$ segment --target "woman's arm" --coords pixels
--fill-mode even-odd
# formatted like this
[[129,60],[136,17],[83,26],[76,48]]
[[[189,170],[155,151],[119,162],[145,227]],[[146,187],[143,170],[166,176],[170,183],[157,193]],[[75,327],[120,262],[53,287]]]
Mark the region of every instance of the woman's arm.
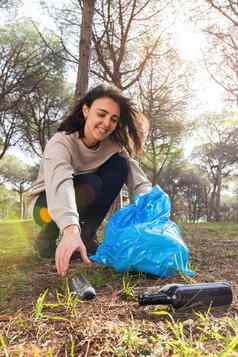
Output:
[[63,144],[54,140],[50,140],[46,147],[43,158],[43,168],[44,178],[48,209],[53,219],[56,223],[62,233],[65,227],[72,224],[79,225],[79,215],[77,209],[73,181],[73,167],[72,167],[70,150]]
[[129,194],[130,200],[136,195],[144,194],[152,189],[152,185],[151,183],[138,163],[135,159],[133,159],[123,151],[123,156],[126,156],[128,160],[129,170],[129,172],[127,180],[127,186]]
[[76,204],[75,193],[73,182],[73,173],[74,171],[71,162],[71,157],[70,150],[64,144],[50,140],[46,147],[43,159],[45,187],[46,193],[48,210],[59,228],[62,238],[57,248],[55,257],[57,272],[62,275],[64,275],[68,269],[70,259],[74,251],[78,250],[80,253],[83,261],[87,264],[91,263],[87,256],[86,248],[81,238],[79,220],[79,215]]

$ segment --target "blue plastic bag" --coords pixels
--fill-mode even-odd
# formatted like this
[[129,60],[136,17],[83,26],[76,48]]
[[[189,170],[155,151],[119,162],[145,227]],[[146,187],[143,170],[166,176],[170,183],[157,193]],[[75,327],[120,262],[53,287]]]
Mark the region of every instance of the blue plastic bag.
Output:
[[151,191],[141,196],[137,196],[134,203],[117,211],[111,218],[105,229],[105,236],[98,248],[95,255],[89,258],[95,262],[113,267],[118,272],[132,271],[143,272],[153,274],[163,278],[175,275],[180,273],[192,276],[193,272],[188,269],[188,257],[189,253],[188,248],[182,239],[176,224],[169,219],[171,207],[169,197],[159,186],[155,186]]

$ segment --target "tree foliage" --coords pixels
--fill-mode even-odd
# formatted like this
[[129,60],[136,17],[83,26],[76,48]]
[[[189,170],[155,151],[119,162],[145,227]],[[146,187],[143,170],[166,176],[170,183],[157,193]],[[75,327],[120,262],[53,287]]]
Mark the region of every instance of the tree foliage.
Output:
[[[98,0],[95,4],[95,12],[93,20],[92,37],[93,45],[91,51],[91,67],[85,65],[78,70],[85,72],[89,69],[91,81],[95,81],[95,79],[113,84],[120,89],[125,90],[133,86],[143,73],[147,62],[160,44],[162,29],[159,29],[158,23],[161,13],[166,9],[168,2],[162,1],[156,4],[156,12],[154,7],[155,3],[154,0],[148,0],[144,2],[136,0],[124,0],[116,1]],[[84,58],[78,56],[78,47],[80,34],[86,36],[81,25],[83,18],[86,2],[78,1],[73,1],[66,7],[64,6],[60,9],[48,9],[54,18],[59,29],[59,36],[68,54],[68,60],[72,63],[80,64]],[[153,29],[155,35],[153,40],[146,41]]]
[[170,198],[172,207],[171,214],[173,217],[191,222],[198,222],[201,217],[205,217],[207,214],[207,192],[209,192],[209,182],[207,179],[206,174],[199,166],[190,164],[188,161],[177,155],[177,156],[167,162],[160,176],[160,185],[168,194]]
[[149,62],[144,74],[138,83],[139,89],[139,101],[143,112],[149,119],[150,125],[149,134],[147,139],[146,152],[143,161],[144,166],[153,184],[159,183],[161,174],[166,163],[176,155],[179,155],[179,146],[181,139],[188,127],[185,119],[187,103],[190,95],[190,89],[187,82],[187,78],[188,72],[186,66],[183,66],[175,50],[170,48],[161,48]]
[[[122,90],[129,89],[140,78],[145,69],[147,63],[153,55],[160,43],[162,29],[159,30],[156,24],[155,17],[158,22],[159,16],[166,4],[162,2],[158,3],[156,12],[154,8],[154,1],[150,0],[143,2],[135,0],[119,0],[118,2],[102,0],[98,2],[97,13],[97,18],[93,30],[93,42],[94,46],[93,57],[93,63],[91,71],[99,79],[113,84]],[[155,37],[150,37],[152,26],[153,26]],[[147,41],[148,36],[150,40]]]
[[203,135],[205,142],[195,149],[194,155],[199,161],[202,168],[207,171],[209,180],[213,186],[210,194],[208,216],[208,220],[220,220],[220,214],[221,192],[224,178],[226,178],[232,175],[238,167],[238,124],[233,124],[231,125],[229,120],[233,113],[225,113],[221,114],[209,113],[202,118],[201,117]]
[[[59,57],[45,46],[36,30],[28,21],[16,23],[13,25],[0,28],[0,121],[0,127],[1,147],[0,158],[2,158],[10,146],[14,146],[21,136],[19,121],[21,120],[18,109],[22,106],[23,101],[34,96],[44,81],[48,81],[59,76],[63,79],[63,64]],[[51,43],[56,52],[61,50],[59,43],[53,38],[51,38]]]
[[19,217],[19,198],[17,193],[12,190],[7,188],[3,185],[0,185],[0,220],[5,219],[7,219]]
[[34,166],[30,166],[17,159],[14,155],[6,155],[0,162],[0,180],[1,185],[7,185],[11,187],[11,189],[19,194],[20,210],[20,218],[24,218],[25,209],[25,205],[23,196],[24,192],[28,189],[30,184],[36,179],[38,169],[38,165]]
[[205,30],[208,35],[208,40],[211,45],[209,52],[205,56],[208,69],[213,79],[227,91],[229,99],[234,100],[237,106],[238,102],[238,73],[237,69],[238,61],[237,63],[238,53],[238,5],[237,1],[229,0],[205,0],[208,5],[208,9],[210,20]]
[[17,106],[17,113],[19,120],[19,128],[21,140],[17,143],[23,150],[39,157],[42,156],[46,143],[53,135],[56,131],[60,120],[69,107],[73,97],[73,90],[66,87],[64,80],[57,71],[56,73],[46,78],[35,88],[34,92],[29,95],[22,96],[21,101]]

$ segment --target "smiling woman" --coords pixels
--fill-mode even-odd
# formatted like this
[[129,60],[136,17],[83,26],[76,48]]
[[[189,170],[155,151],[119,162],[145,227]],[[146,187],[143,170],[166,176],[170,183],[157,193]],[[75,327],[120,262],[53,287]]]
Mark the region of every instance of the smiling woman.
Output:
[[[141,121],[146,122],[146,118],[138,114],[130,100],[114,88],[102,86],[98,86],[90,91],[82,98],[76,104],[61,124],[57,132],[50,140],[46,146],[37,181],[29,193],[35,202],[34,209],[34,215],[36,223],[40,224],[42,229],[36,242],[37,247],[41,256],[51,257],[55,256],[57,272],[63,276],[68,269],[70,258],[76,250],[85,264],[92,264],[87,255],[94,255],[97,248],[96,232],[121,189],[124,184],[128,186],[130,197],[151,190],[151,184],[130,154],[141,151],[145,135]],[[56,244],[59,234],[61,238],[56,249]]]
[[82,139],[85,144],[89,147],[97,145],[108,136],[111,135],[116,128],[119,121],[120,113],[120,109],[118,104],[113,100],[109,98],[106,97],[95,100],[92,104],[90,108],[86,105],[83,106],[83,112],[85,120],[84,135]]

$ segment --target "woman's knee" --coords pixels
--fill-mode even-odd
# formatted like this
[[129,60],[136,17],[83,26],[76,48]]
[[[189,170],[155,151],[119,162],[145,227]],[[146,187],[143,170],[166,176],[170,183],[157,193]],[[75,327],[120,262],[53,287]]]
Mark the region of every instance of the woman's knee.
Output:
[[100,173],[110,172],[111,175],[120,176],[123,182],[124,181],[125,182],[127,178],[129,170],[128,160],[124,157],[119,154],[114,154],[107,162],[102,165],[100,169],[99,168]]
[[77,206],[80,207],[84,207],[93,205],[97,200],[97,199],[101,192],[102,188],[102,181],[98,175],[94,174],[84,174],[86,175],[82,175],[76,176],[74,178],[74,185],[76,198]]
[[116,166],[116,170],[120,172],[121,172],[121,173],[124,178],[124,180],[126,180],[128,175],[129,169],[128,160],[124,157],[118,154],[116,158],[116,162],[115,164]]

